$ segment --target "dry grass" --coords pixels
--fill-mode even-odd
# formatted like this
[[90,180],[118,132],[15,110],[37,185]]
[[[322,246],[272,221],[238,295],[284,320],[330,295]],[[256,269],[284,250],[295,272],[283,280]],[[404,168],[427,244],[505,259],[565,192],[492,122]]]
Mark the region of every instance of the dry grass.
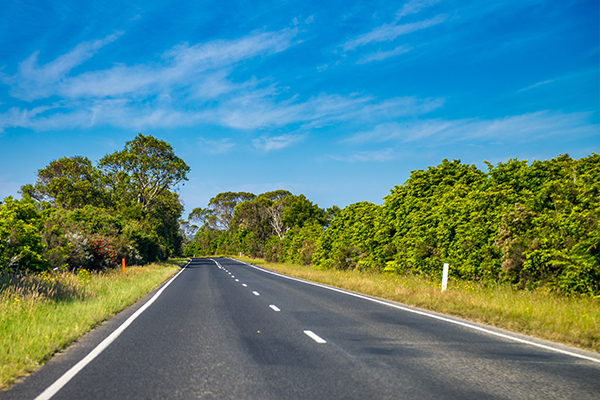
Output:
[[600,353],[600,300],[591,298],[561,297],[542,290],[534,291],[517,291],[507,286],[487,286],[466,281],[449,281],[447,291],[441,292],[440,283],[414,276],[400,276],[391,274],[369,273],[354,271],[318,270],[311,266],[269,263],[259,260],[240,257],[240,260],[263,266],[276,272],[345,289],[434,311],[556,342],[567,344]]
[[6,388],[18,377],[31,372],[46,361],[55,353],[68,345],[99,324],[140,299],[146,294],[177,271],[184,261],[178,260],[166,263],[149,265],[142,267],[128,267],[125,277],[119,268],[102,273],[91,273],[84,271],[74,274],[66,272],[22,276],[0,275],[0,389]]

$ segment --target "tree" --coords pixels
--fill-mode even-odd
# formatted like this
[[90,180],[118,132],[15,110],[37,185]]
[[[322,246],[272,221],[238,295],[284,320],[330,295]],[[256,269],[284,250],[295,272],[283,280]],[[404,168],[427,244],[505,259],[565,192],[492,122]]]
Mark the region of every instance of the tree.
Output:
[[316,222],[322,225],[326,225],[326,220],[325,211],[310,201],[302,194],[298,195],[299,196],[292,195],[285,198],[282,202],[284,207],[282,215],[282,224],[289,228],[301,228],[306,225],[309,225]]
[[217,216],[215,215],[215,211],[209,208],[196,207],[189,213],[188,218],[189,223],[193,224],[192,227],[196,225],[196,230],[201,229],[212,229],[216,226],[217,220]]
[[40,271],[46,269],[49,265],[48,260],[43,257],[45,248],[40,233],[43,222],[43,217],[37,209],[33,200],[29,196],[17,201],[8,196],[0,206],[0,270]]
[[285,234],[290,228],[283,223],[283,212],[285,208],[285,200],[293,195],[289,191],[283,190],[277,190],[275,191],[267,192],[260,195],[257,199],[257,203],[261,206],[261,210],[264,214],[264,218],[268,220],[272,228],[275,235],[281,240],[285,237]]
[[216,218],[208,221],[214,224],[214,229],[224,230],[228,230],[234,214],[235,207],[240,203],[252,200],[256,197],[254,194],[246,192],[223,192],[225,193],[220,193],[209,201],[208,208],[212,212],[204,211],[198,211],[210,216],[211,212]]
[[358,202],[350,205],[341,210],[338,215],[318,239],[313,259],[317,266],[332,267],[337,269],[370,268],[374,267],[372,257],[377,247],[376,234],[378,229],[381,206],[368,202]]
[[99,166],[106,175],[107,183],[111,188],[115,199],[125,199],[139,206],[143,211],[147,211],[165,191],[169,191],[187,178],[187,174],[190,169],[183,160],[175,155],[172,147],[167,142],[139,133],[134,140],[127,142],[124,149],[104,157],[99,161]]
[[54,207],[72,210],[86,205],[105,206],[108,199],[103,182],[101,171],[94,167],[88,157],[75,156],[73,157],[64,157],[53,161],[45,168],[38,170],[38,178],[35,185],[28,184],[21,187],[21,193],[41,202],[45,202]]

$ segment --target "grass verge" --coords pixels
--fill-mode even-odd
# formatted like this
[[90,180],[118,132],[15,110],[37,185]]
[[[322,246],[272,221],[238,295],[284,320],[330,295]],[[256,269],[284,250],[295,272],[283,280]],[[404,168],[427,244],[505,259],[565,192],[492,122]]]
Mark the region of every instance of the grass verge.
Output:
[[174,259],[165,263],[128,267],[124,276],[120,268],[101,273],[92,273],[82,270],[77,274],[67,273],[47,273],[19,277],[0,276],[0,390],[5,389],[18,377],[30,373],[56,353],[104,321],[137,301],[168,278],[176,273],[185,262],[185,259]]
[[441,282],[432,282],[419,277],[354,271],[320,270],[313,267],[288,264],[268,263],[262,260],[239,257],[235,258],[284,274],[418,307],[524,334],[589,350],[600,352],[600,300],[590,298],[560,297],[544,290],[530,291],[518,291],[503,285],[488,286],[466,281],[449,280],[446,292],[440,290]]

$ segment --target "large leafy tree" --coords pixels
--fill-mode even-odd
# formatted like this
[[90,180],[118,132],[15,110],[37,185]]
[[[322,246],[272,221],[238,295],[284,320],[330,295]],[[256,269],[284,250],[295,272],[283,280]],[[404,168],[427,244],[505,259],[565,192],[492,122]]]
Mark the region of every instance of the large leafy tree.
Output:
[[283,214],[286,207],[286,200],[292,196],[291,192],[284,190],[278,190],[261,194],[257,199],[257,203],[261,206],[261,210],[264,218],[269,222],[274,233],[280,240],[284,238],[290,227],[284,224],[283,218]]
[[[115,264],[115,257],[125,257],[128,262],[143,263],[166,257],[172,254],[181,252],[182,237],[179,228],[179,220],[183,207],[178,196],[172,189],[187,178],[189,167],[176,155],[169,144],[153,137],[139,134],[133,141],[127,142],[124,149],[104,157],[96,168],[86,156],[64,157],[53,161],[46,167],[38,171],[38,179],[35,185],[26,185],[20,188],[26,202],[20,209],[47,207],[34,226],[29,219],[6,217],[3,222],[10,221],[11,230],[1,229],[8,237],[10,246],[0,250],[3,254],[1,264],[22,267],[31,270],[50,267],[91,268]],[[14,202],[6,200],[12,210],[17,209]],[[37,230],[37,235],[29,234]]]
[[208,218],[207,221],[210,227],[220,230],[228,230],[233,217],[236,206],[240,203],[253,200],[256,196],[252,193],[246,192],[223,192],[210,199],[207,210],[198,210],[198,216],[202,216],[202,218]]
[[106,176],[106,181],[111,189],[115,200],[119,201],[123,199],[140,207],[142,211],[147,211],[155,204],[161,195],[173,188],[183,181],[187,180],[187,174],[190,169],[182,159],[176,156],[172,147],[167,142],[157,139],[152,136],[139,133],[134,140],[127,142],[124,149],[105,156],[99,161],[99,166]]
[[53,161],[45,168],[38,170],[38,178],[35,185],[27,184],[20,189],[22,194],[49,205],[53,207],[72,210],[88,205],[101,206],[107,205],[107,197],[101,171],[92,165],[91,161],[87,157],[75,156],[73,157],[64,157]]

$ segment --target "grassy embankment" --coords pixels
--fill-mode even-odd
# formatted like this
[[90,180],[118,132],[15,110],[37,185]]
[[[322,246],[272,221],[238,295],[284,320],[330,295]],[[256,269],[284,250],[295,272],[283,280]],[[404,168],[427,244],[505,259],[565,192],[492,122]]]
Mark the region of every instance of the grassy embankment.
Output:
[[142,267],[127,267],[125,276],[119,268],[102,273],[89,273],[83,270],[76,275],[69,273],[47,273],[16,278],[7,276],[0,276],[0,389],[6,388],[18,377],[29,373],[46,361],[55,353],[79,338],[85,333],[140,299],[166,279],[175,274],[184,263],[186,259],[177,259],[159,264],[153,264]]
[[260,260],[243,257],[234,257],[242,260],[284,274],[414,306],[454,316],[555,342],[559,342],[600,353],[600,299],[569,297],[561,297],[543,290],[533,291],[517,291],[505,285],[486,286],[476,283],[449,279],[447,291],[441,292],[441,282],[433,282],[414,276],[400,276],[392,274],[366,273],[355,271],[320,270],[310,266],[270,263]]

